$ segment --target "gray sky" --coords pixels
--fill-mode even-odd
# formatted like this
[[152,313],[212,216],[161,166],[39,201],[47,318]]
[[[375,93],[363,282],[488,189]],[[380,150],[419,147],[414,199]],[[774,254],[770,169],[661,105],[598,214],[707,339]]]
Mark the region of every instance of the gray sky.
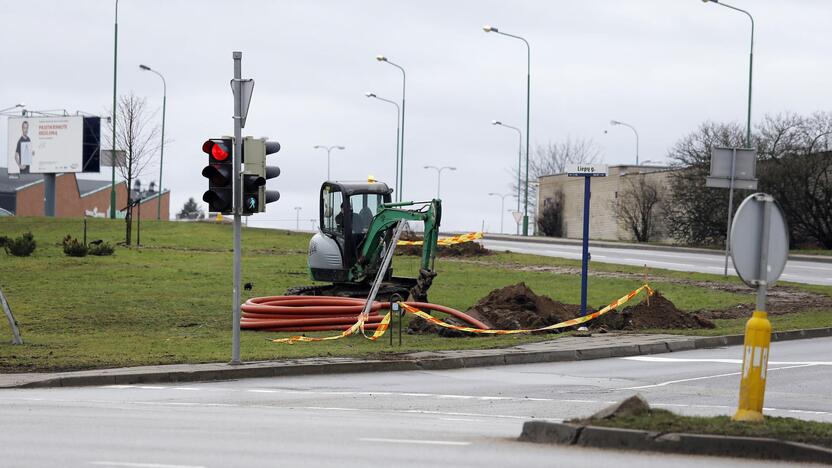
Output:
[[[369,90],[394,101],[401,98],[401,73],[373,58],[381,53],[406,68],[408,75],[404,191],[406,199],[426,199],[436,194],[436,176],[423,165],[455,165],[459,171],[442,173],[443,227],[450,229],[499,229],[499,200],[486,193],[508,191],[517,155],[517,133],[490,125],[492,119],[525,128],[525,46],[519,41],[481,31],[486,23],[528,39],[532,48],[531,144],[573,137],[594,139],[608,165],[634,161],[634,137],[626,127],[608,127],[610,118],[628,122],[640,130],[642,160],[663,160],[669,146],[706,119],[745,122],[750,21],[743,14],[697,0],[473,1],[249,1],[121,0],[119,7],[119,92],[146,97],[151,107],[161,107],[161,81],[154,75],[138,69],[144,63],[165,74],[168,85],[167,135],[173,142],[166,146],[164,186],[173,190],[172,212],[178,211],[189,196],[199,200],[207,185],[199,173],[207,161],[199,146],[206,138],[232,133],[231,51],[243,50],[243,76],[257,80],[244,135],[267,136],[284,147],[269,163],[280,166],[283,174],[268,185],[281,192],[281,201],[269,205],[267,213],[251,218],[251,224],[293,228],[296,206],[301,206],[304,220],[317,215],[317,192],[326,175],[326,154],[313,145],[346,145],[347,151],[333,151],[332,174],[335,179],[365,179],[368,174],[394,185],[395,107],[363,96]],[[2,0],[0,109],[22,101],[32,110],[61,108],[105,114],[112,100],[113,1]],[[733,5],[750,10],[756,21],[753,118],[782,111],[805,113],[831,109],[831,0],[733,0]],[[143,182],[158,179],[158,166],[142,177]],[[6,152],[4,121],[0,149]]]

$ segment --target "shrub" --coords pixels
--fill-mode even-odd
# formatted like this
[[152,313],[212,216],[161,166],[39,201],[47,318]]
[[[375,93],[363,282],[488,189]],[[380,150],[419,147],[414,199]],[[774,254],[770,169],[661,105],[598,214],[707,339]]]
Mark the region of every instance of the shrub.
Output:
[[36,248],[36,243],[31,232],[26,232],[21,236],[14,239],[6,237],[0,238],[0,246],[1,244],[7,254],[20,257],[30,256]]
[[83,257],[87,255],[88,251],[88,247],[74,238],[68,235],[62,241],[64,253],[68,256],[77,257]]
[[88,247],[88,251],[89,255],[100,256],[108,256],[114,254],[114,247],[106,242],[92,242]]

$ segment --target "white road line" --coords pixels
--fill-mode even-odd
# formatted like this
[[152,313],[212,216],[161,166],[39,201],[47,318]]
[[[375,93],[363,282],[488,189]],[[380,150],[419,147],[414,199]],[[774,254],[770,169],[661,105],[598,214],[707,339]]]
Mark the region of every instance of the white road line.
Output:
[[88,464],[103,466],[116,466],[123,467],[146,468],[206,468],[202,465],[179,465],[167,464],[145,463],[117,462],[113,461],[93,461]]
[[464,446],[471,445],[471,442],[446,441],[432,440],[401,439],[372,438],[359,438],[358,441],[371,442],[388,443],[411,444],[441,445],[460,446]]
[[[732,372],[734,373],[729,373],[706,376],[684,379],[668,381],[656,384],[621,388],[615,390],[638,390],[642,389],[662,387],[673,384],[680,383],[702,380],[724,377],[740,375],[740,372]],[[769,368],[768,372],[779,370],[814,366],[814,364],[803,364],[776,368]]]
[[[635,361],[671,363],[698,362],[716,363],[737,364],[742,364],[742,359],[725,359],[703,358],[678,358],[649,356],[634,356],[630,357],[625,357],[620,359]],[[769,361],[768,365],[811,365],[832,366],[832,361]]]

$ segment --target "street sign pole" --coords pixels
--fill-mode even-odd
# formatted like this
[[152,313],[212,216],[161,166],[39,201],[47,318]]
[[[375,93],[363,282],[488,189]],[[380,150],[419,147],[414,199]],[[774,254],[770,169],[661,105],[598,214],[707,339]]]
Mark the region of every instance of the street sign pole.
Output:
[[580,315],[585,317],[587,308],[587,294],[588,272],[589,250],[588,246],[589,230],[589,222],[591,189],[591,176],[585,176],[584,189],[583,227],[582,258],[581,296],[581,302]]
[[733,206],[733,196],[736,165],[736,148],[732,148],[732,156],[729,191],[728,214],[726,232],[725,250],[724,269],[724,276],[727,276],[728,270],[728,264],[730,248],[730,241]]
[[590,207],[591,191],[591,177],[606,177],[608,173],[607,165],[581,163],[568,165],[566,169],[568,177],[584,177],[584,183],[583,231],[582,236],[582,263],[581,286],[581,300],[580,315],[585,317],[587,309],[588,276],[589,248]]
[[242,139],[241,135],[243,114],[242,95],[241,63],[242,51],[233,51],[234,69],[234,79],[232,83],[234,98],[234,138],[233,165],[233,202],[232,206],[234,238],[233,251],[233,298],[232,321],[232,352],[231,365],[237,365],[241,364],[240,355],[240,327],[241,313],[240,309],[241,295],[240,291],[241,273],[241,223],[242,201],[241,167]]
[[737,421],[762,422],[768,359],[770,355],[771,324],[767,317],[766,296],[768,288],[779,278],[787,262],[789,243],[785,217],[770,194],[757,193],[746,198],[740,206],[731,227],[731,251],[735,269],[743,281],[756,289],[756,309],[746,324],[738,408],[733,418]]

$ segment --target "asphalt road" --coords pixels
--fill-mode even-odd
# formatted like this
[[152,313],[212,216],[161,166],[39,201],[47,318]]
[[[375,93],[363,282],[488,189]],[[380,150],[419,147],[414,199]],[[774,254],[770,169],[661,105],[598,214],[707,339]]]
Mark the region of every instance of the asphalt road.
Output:
[[[681,271],[720,274],[724,273],[724,254],[718,254],[682,251],[678,252],[663,250],[617,248],[590,246],[591,261],[597,262],[639,266],[647,265],[650,267]],[[487,249],[581,260],[581,246],[549,243],[483,239],[482,243]],[[832,285],[832,263],[797,261],[788,261],[781,277],[782,281],[821,285]],[[728,275],[737,275],[729,258]]]
[[[439,371],[308,376],[175,385],[140,385],[76,388],[0,390],[0,466],[94,466],[168,468],[256,466],[472,466],[603,466],[628,467],[775,466],[757,461],[606,451],[515,442],[524,421],[534,418],[556,420],[584,416],[634,393],[640,392],[655,406],[687,414],[732,414],[737,400],[740,346],[642,357]],[[772,348],[766,402],[766,414],[832,422],[832,402],[828,390],[832,384],[832,361],[828,361],[832,338],[775,343]]]

